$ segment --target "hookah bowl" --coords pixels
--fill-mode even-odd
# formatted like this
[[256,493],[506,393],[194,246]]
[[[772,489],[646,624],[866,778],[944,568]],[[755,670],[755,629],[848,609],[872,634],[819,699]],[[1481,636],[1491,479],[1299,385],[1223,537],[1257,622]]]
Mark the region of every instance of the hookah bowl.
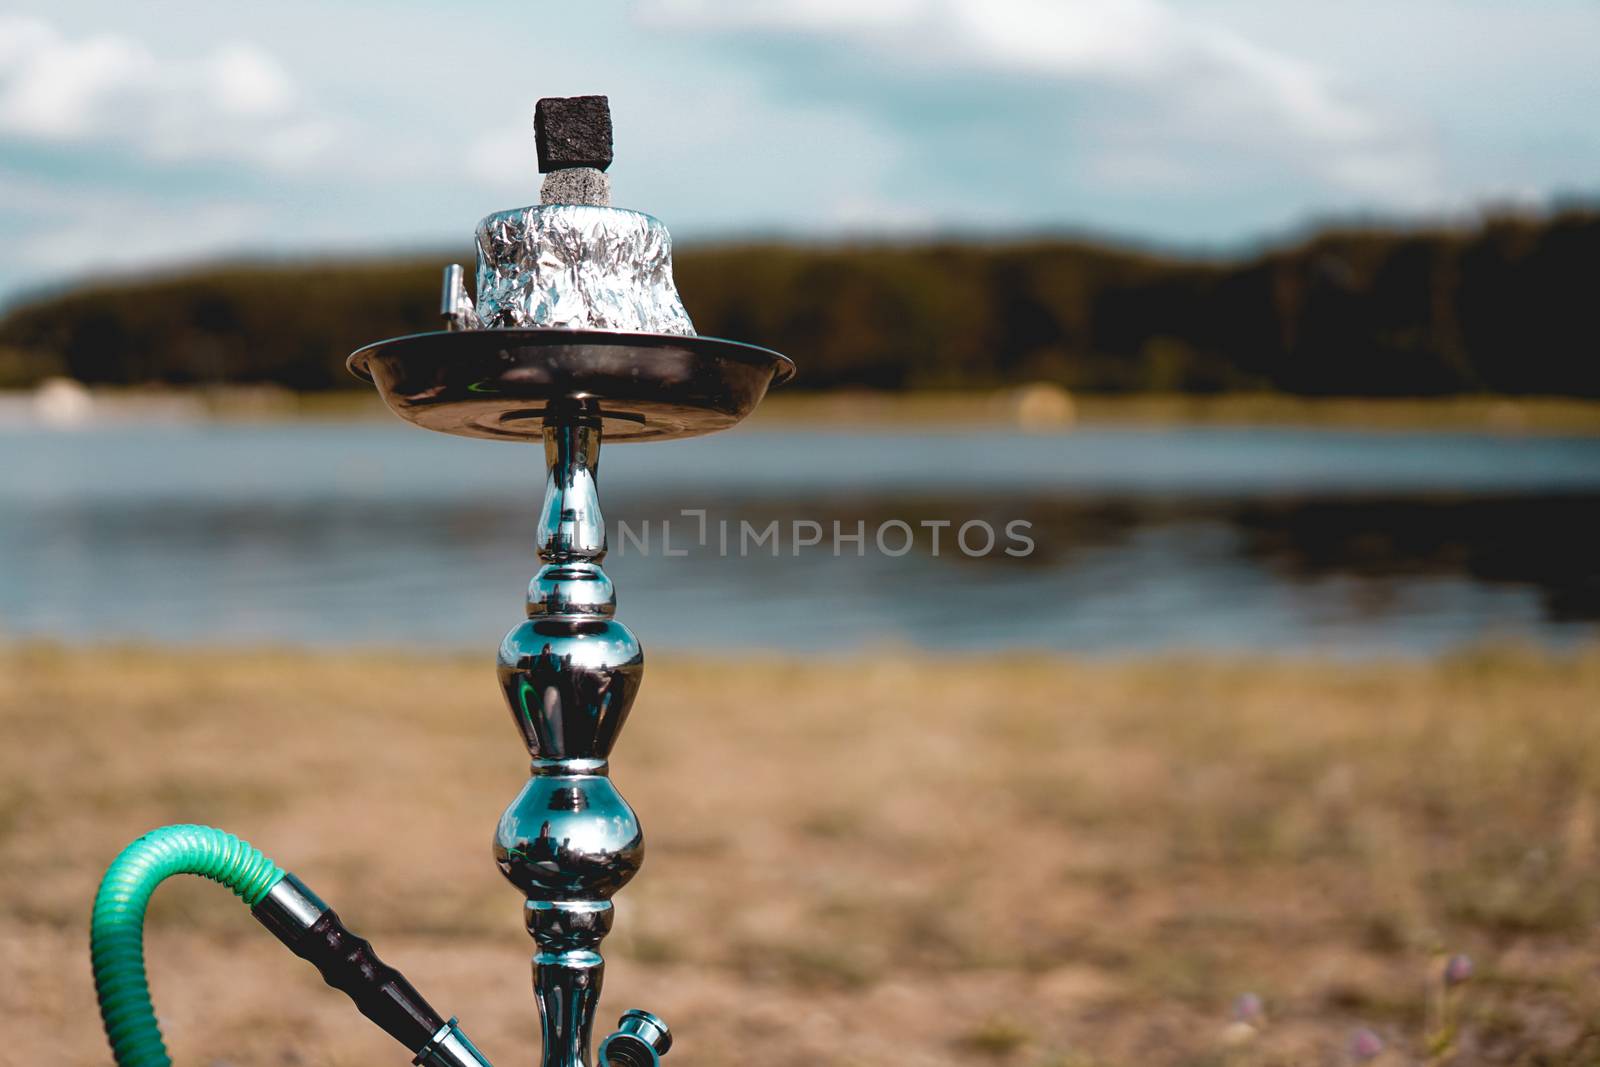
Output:
[[[607,549],[597,483],[602,441],[663,441],[705,434],[735,425],[752,411],[770,386],[795,374],[788,357],[756,346],[695,335],[674,289],[666,229],[651,217],[606,206],[611,127],[603,96],[540,101],[536,116],[544,184],[542,205],[489,215],[478,226],[477,304],[466,296],[459,266],[446,267],[441,312],[450,328],[372,343],[349,356],[348,369],[373,383],[392,412],[423,428],[459,435],[543,445],[547,477],[537,529],[538,571],[529,584],[525,619],[506,634],[497,654],[499,683],[531,759],[529,780],[498,821],[493,854],[502,874],[525,896],[525,925],[536,944],[532,979],[541,1017],[544,1067],[589,1067],[593,1021],[605,968],[599,945],[613,924],[612,896],[638,872],[645,851],[640,821],[608,777],[609,758],[639,689],[645,661],[639,641],[615,616],[615,589],[601,566]],[[655,1015],[629,1010],[599,1048],[600,1061],[618,1067],[652,1067],[671,1045],[671,1032]]]

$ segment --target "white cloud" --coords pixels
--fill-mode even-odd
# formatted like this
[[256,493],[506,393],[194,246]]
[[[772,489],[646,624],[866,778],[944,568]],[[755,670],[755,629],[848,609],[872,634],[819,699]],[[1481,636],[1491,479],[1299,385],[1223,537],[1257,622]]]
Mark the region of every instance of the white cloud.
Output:
[[[1107,104],[1104,117],[1081,118],[1072,133],[1089,151],[1080,164],[1086,172],[1158,184],[1204,181],[1209,162],[1228,161],[1215,178],[1227,182],[1252,162],[1322,184],[1331,191],[1398,205],[1426,201],[1437,187],[1429,141],[1405,123],[1337,86],[1323,70],[1286,52],[1271,49],[1163,0],[832,0],[815,5],[741,0],[648,0],[640,15],[653,25],[789,39],[812,37],[867,58],[863,67],[878,84],[985,77],[1012,90],[1023,79],[1038,93],[1084,93]],[[858,106],[871,109],[878,94],[868,92]],[[1019,147],[1030,142],[1016,130]]]
[[286,71],[270,54],[248,43],[226,43],[201,56],[158,56],[137,39],[107,34],[72,37],[39,18],[0,14],[0,138],[110,147],[160,161],[231,161],[291,170],[314,161],[333,139],[333,128],[301,99]]
[[143,49],[108,35],[68,42],[42,21],[19,16],[0,16],[0,129],[13,134],[65,140],[90,133],[99,103],[128,83],[150,76],[153,63]]
[[146,199],[103,190],[90,200],[46,182],[0,171],[0,201],[20,217],[50,218],[50,225],[19,233],[6,241],[8,265],[26,269],[13,280],[27,284],[46,283],[88,268],[98,275],[169,265],[228,251],[259,235],[262,221],[259,209],[241,201],[212,200],[174,205],[156,205]]
[[1148,0],[1114,0],[1092,3],[1081,0],[1063,0],[1053,3],[1036,0],[995,0],[991,4],[968,1],[941,8],[948,22],[950,58],[958,59],[964,54],[981,63],[1048,76],[1093,77],[1124,81],[1149,78],[1186,49],[1184,26],[1167,9]]
[[729,2],[725,0],[655,0],[641,7],[642,17],[696,29],[813,30],[830,31],[845,28],[895,29],[918,17],[926,6],[924,0],[876,0],[864,3],[857,0],[812,0],[802,3]]
[[274,117],[286,113],[295,102],[295,91],[289,76],[270,55],[249,44],[232,44],[222,48],[206,61],[206,78],[216,90],[216,102],[222,112],[242,117]]
[[465,176],[487,190],[512,198],[536,196],[541,178],[537,169],[537,157],[535,141],[529,123],[504,126],[478,134],[469,141],[461,158]]

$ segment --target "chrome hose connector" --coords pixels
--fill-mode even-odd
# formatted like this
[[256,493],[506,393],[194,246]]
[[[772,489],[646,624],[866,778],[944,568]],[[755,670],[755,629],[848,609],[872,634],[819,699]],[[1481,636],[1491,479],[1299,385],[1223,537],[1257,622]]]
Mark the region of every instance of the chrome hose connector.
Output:
[[672,1035],[666,1024],[652,1013],[637,1008],[624,1013],[618,1024],[618,1029],[604,1039],[599,1048],[599,1067],[658,1067],[661,1058],[667,1054],[672,1044]]
[[491,1067],[488,1061],[461,1030],[456,1019],[452,1018],[435,1033],[426,1046],[419,1051],[412,1063],[417,1067]]

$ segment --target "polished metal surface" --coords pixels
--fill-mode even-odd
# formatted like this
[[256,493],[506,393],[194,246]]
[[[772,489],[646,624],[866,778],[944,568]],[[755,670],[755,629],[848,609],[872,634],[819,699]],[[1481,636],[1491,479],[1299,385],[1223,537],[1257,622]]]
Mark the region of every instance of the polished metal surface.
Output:
[[418,1067],[491,1067],[489,1062],[460,1029],[456,1019],[452,1017],[433,1037],[423,1049],[419,1051],[412,1063]]
[[546,420],[581,411],[599,420],[607,441],[661,440],[695,436],[732,427],[752,412],[770,386],[792,379],[795,365],[786,357],[768,349],[714,338],[560,329],[468,329],[410,335],[371,344],[351,354],[346,364],[355,375],[373,381],[391,410],[404,419],[429,429],[458,435],[502,439],[540,440]]
[[604,521],[599,509],[597,483],[601,430],[589,421],[549,425],[544,431],[549,472],[538,530],[538,554],[544,564],[530,585],[528,619],[507,633],[499,650],[498,671],[501,687],[531,756],[538,760],[607,759],[617,734],[626,720],[643,673],[643,652],[629,628],[612,618],[616,605],[610,583],[600,566],[607,549]]
[[608,545],[598,498],[599,457],[602,433],[599,417],[576,410],[551,414],[542,430],[549,473],[539,520],[537,552],[543,566],[530,584],[527,620],[510,630],[500,647],[498,669],[502,690],[531,758],[531,778],[499,819],[493,851],[501,872],[525,897],[526,927],[535,940],[534,985],[541,1011],[544,1067],[587,1067],[604,962],[598,947],[613,923],[610,898],[638,871],[644,855],[644,839],[637,817],[609,779],[607,759],[628,714],[643,674],[643,652],[630,630],[614,618],[615,594],[601,567]]
[[526,906],[527,926],[538,946],[533,965],[533,983],[540,1010],[542,1039],[541,1067],[586,1067],[590,1063],[593,1023],[604,975],[605,963],[598,949],[601,939],[609,932],[612,922],[612,904],[603,900],[559,902],[529,900]]
[[[793,375],[792,364],[777,352],[710,339],[550,330],[459,330],[397,339],[364,348],[350,358],[351,370],[372,378],[394,411],[420,425],[468,435],[542,440],[548,474],[537,529],[540,568],[529,584],[525,619],[504,637],[498,655],[498,680],[530,758],[530,778],[497,822],[493,853],[502,875],[525,896],[525,925],[536,943],[532,978],[541,1018],[542,1067],[590,1067],[594,1019],[606,966],[599,947],[614,921],[611,897],[635,875],[644,859],[644,840],[639,820],[608,777],[610,755],[643,679],[644,653],[631,631],[615,618],[616,593],[602,566],[608,547],[598,496],[600,443],[614,431],[624,441],[687,436],[731,425],[749,413],[771,383]],[[599,1051],[601,1062],[619,1067],[656,1067],[671,1044],[671,1032],[655,1016],[630,1011]],[[477,1051],[453,1029],[431,1045],[417,1063],[444,1067],[471,1067]]]
[[541,773],[531,777],[502,815],[495,834],[494,855],[503,875],[531,900],[566,903],[607,899],[635,875],[644,857],[644,839],[637,817],[609,779],[607,765],[590,765],[579,774]]
[[464,272],[459,264],[450,264],[444,269],[442,282],[440,314],[449,330],[478,329],[481,324],[464,284]]
[[657,1015],[638,1009],[633,1009],[624,1013],[618,1024],[618,1028],[602,1042],[599,1051],[599,1067],[658,1067],[661,1058],[669,1052],[672,1044],[672,1036],[666,1024]]
[[252,909],[252,913],[262,925],[274,933],[279,939],[289,943],[311,928],[328,909],[327,905],[293,874],[286,874]]

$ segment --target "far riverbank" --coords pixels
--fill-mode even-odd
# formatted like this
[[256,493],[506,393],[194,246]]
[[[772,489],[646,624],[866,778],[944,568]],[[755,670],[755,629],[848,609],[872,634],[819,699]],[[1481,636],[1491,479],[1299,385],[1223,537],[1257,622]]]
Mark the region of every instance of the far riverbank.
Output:
[[[768,396],[750,420],[750,426],[789,429],[849,429],[1017,428],[1044,433],[1083,427],[1268,426],[1422,431],[1600,435],[1600,401],[1555,397],[1459,396],[1428,398],[1305,397],[1270,393],[1184,394],[1173,393],[1109,394],[1074,393],[1045,382],[1019,388],[988,390],[887,392],[778,390]],[[0,425],[35,424],[68,427],[94,421],[138,422],[328,420],[377,419],[389,417],[377,395],[368,390],[298,393],[272,386],[89,388],[61,378],[30,391],[0,391]]]

